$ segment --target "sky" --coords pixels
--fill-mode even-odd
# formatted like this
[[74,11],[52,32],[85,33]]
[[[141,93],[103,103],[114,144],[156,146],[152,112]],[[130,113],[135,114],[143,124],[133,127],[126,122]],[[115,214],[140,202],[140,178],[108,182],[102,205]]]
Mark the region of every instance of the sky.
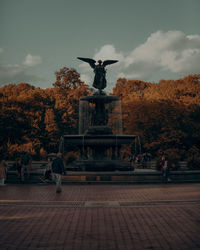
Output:
[[77,57],[85,57],[97,60],[120,60],[115,64],[107,66],[107,91],[111,91],[119,77],[147,81],[156,83],[163,79],[177,79],[187,75],[200,73],[200,0],[93,0],[0,0],[0,87],[12,83],[26,82],[37,87],[50,88],[55,81],[55,72],[63,67],[74,68],[81,74],[81,79],[91,87],[94,75],[89,65],[77,59]]

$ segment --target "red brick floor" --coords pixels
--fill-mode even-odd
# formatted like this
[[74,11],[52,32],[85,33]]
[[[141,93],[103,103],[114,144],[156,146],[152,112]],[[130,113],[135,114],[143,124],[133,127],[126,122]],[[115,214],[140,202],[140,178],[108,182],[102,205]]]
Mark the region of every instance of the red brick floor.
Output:
[[95,249],[103,250],[118,249],[123,250],[136,249],[200,249],[200,184],[173,184],[169,185],[65,185],[61,194],[55,194],[55,186],[49,185],[8,185],[0,188],[0,249],[64,249],[75,250],[84,249],[91,250]]

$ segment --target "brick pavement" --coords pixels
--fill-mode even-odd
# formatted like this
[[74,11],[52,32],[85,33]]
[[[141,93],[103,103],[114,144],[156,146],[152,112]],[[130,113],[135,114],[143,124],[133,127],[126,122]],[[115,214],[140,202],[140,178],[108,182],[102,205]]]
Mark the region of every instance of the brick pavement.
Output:
[[127,250],[132,249],[200,249],[200,222],[199,218],[200,206],[200,184],[173,184],[171,185],[65,185],[61,194],[55,194],[55,186],[49,185],[8,185],[0,188],[0,249],[65,249],[69,250],[90,249],[108,250],[113,249]]

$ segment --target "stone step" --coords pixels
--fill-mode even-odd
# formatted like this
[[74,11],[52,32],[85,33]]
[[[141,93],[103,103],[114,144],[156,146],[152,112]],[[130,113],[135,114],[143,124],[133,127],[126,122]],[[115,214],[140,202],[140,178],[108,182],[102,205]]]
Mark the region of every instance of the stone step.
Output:
[[[143,170],[137,170],[133,172],[128,171],[126,172],[87,172],[68,172],[66,176],[62,176],[62,182],[67,184],[68,183],[105,183],[134,183],[162,183],[163,181],[162,173],[159,171],[152,171],[154,170],[149,171],[141,169]],[[200,171],[170,171],[170,178],[172,182],[200,182]],[[30,176],[30,180],[26,182],[26,173],[25,176],[25,182],[32,183],[46,183],[43,181],[44,177],[41,172],[32,172]],[[16,175],[15,171],[9,171],[7,175],[7,183],[20,183],[20,182]]]

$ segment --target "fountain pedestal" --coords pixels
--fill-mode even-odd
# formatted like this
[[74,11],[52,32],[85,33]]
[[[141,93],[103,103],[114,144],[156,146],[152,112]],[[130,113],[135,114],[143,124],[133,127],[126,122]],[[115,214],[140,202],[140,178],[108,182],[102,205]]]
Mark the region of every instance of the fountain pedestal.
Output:
[[70,151],[76,147],[80,152],[79,159],[75,163],[79,170],[94,171],[104,171],[125,170],[123,171],[131,170],[130,164],[122,160],[121,156],[120,151],[122,145],[130,144],[136,137],[135,135],[91,135],[85,134],[87,135],[65,135],[61,137],[60,146],[65,152]]
[[126,171],[131,169],[130,164],[123,161],[120,152],[122,145],[129,144],[137,137],[134,135],[122,135],[122,128],[121,105],[119,97],[109,96],[101,92],[92,96],[87,96],[80,99],[79,108],[79,135],[65,135],[61,137],[60,147],[64,152],[70,151],[74,148],[78,148],[79,152],[79,159],[75,163],[79,170],[94,171],[107,171],[122,170]]

